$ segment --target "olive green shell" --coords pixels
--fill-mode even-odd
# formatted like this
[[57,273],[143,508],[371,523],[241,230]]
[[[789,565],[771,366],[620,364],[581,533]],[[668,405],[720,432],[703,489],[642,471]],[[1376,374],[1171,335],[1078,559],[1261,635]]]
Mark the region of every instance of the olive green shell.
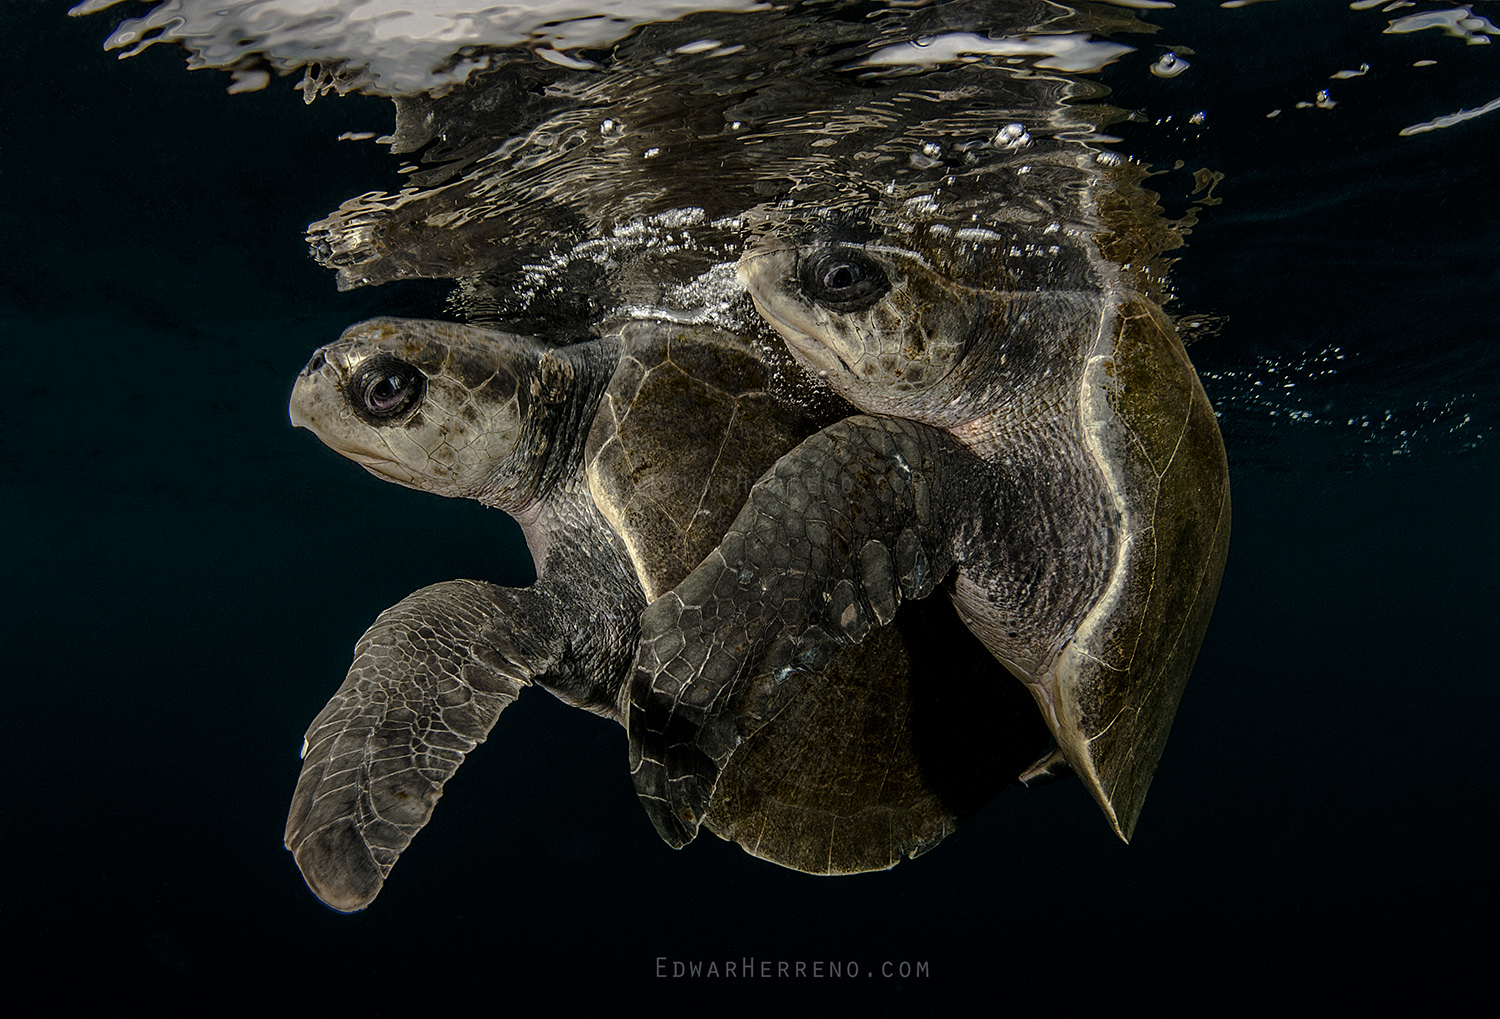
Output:
[[716,547],[742,505],[751,485],[785,453],[825,424],[792,402],[773,396],[771,371],[746,342],[731,334],[695,327],[664,327],[656,323],[633,323],[624,328],[625,349],[593,422],[585,450],[586,481],[595,504],[625,544],[649,601],[672,587]]
[[1061,681],[1057,703],[1062,731],[1073,736],[1063,747],[1124,838],[1130,837],[1209,622],[1227,557],[1230,531],[1230,494],[1226,455],[1215,415],[1174,329],[1153,302],[1134,296],[1119,305],[1112,356],[1091,358],[1082,380],[1081,409],[1101,471],[1126,508],[1114,554],[1116,584],[1081,627],[1056,670]]

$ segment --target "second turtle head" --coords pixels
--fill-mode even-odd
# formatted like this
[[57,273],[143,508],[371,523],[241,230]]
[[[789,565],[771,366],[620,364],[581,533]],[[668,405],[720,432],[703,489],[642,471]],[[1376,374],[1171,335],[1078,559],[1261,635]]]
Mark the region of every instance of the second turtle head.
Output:
[[884,245],[828,241],[799,245],[778,241],[753,248],[740,260],[739,273],[763,318],[786,339],[795,358],[864,411],[920,418],[922,405],[946,403],[955,382],[954,372],[973,342],[981,309],[958,284],[935,271],[916,254]]

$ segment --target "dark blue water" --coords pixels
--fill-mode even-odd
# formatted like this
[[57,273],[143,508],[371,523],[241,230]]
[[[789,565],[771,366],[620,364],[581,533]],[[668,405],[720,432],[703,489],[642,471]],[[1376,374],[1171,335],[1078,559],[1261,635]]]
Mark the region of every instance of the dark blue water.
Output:
[[[8,955],[12,979],[65,1002],[95,978],[120,1012],[339,998],[352,1011],[397,1014],[593,997],[715,1012],[717,999],[823,999],[902,1012],[934,996],[971,995],[988,1007],[1067,1015],[1131,1004],[1219,1011],[1222,1002],[1442,1001],[1489,964],[1496,891],[1491,788],[1500,705],[1493,657],[1500,457],[1492,430],[1500,387],[1493,309],[1500,223],[1489,185],[1500,116],[1401,140],[1397,128],[1488,100],[1496,59],[1464,53],[1439,110],[1396,80],[1359,79],[1381,98],[1276,123],[1263,114],[1306,93],[1351,52],[1378,66],[1386,36],[1342,40],[1347,11],[1262,5],[1225,30],[1218,11],[1154,16],[1201,50],[1235,55],[1115,100],[1159,115],[1208,109],[1210,131],[1118,127],[1136,152],[1227,173],[1176,269],[1180,307],[1228,320],[1190,349],[1220,410],[1233,473],[1236,531],[1219,605],[1133,845],[1118,845],[1075,783],[1008,792],[930,855],[885,874],[828,880],[782,871],[708,837],[677,854],[658,841],[629,786],[621,729],[536,695],[506,715],[368,913],[339,917],[309,896],[280,840],[303,728],[342,677],[354,641],[377,612],[423,584],[466,574],[521,585],[530,573],[512,525],[499,514],[398,489],[367,477],[285,421],[290,381],[311,350],[363,316],[440,311],[441,286],[396,285],[342,294],[307,256],[301,230],[347,197],[392,181],[388,156],[332,139],[344,131],[388,131],[389,103],[355,97],[306,106],[287,86],[226,98],[222,76],[188,73],[164,46],[119,65],[98,48],[110,25],[9,6],[0,14],[10,70],[0,311],[0,459],[7,548],[2,641],[13,796],[0,913],[22,948]],[[856,962],[857,979],[658,980],[658,961],[763,960]],[[1355,355],[1272,401],[1267,369],[1331,347]],[[1169,213],[1186,206],[1185,171],[1161,187]],[[884,962],[926,963],[925,975],[884,980]],[[1305,33],[1253,45],[1254,32],[1294,23]]]

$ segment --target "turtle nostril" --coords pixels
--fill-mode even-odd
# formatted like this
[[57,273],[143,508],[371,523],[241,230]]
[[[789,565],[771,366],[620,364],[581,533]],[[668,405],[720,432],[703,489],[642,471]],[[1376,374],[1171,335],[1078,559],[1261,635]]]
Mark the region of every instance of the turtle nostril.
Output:
[[323,350],[319,349],[313,356],[303,371],[303,375],[309,375],[321,369],[326,363],[325,355]]

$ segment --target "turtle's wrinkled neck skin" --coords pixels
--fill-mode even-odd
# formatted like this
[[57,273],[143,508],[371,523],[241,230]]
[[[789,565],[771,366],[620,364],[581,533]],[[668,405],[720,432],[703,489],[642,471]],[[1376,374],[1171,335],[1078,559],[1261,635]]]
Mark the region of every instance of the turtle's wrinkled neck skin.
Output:
[[[522,527],[540,579],[556,568],[557,546],[593,542],[589,535],[609,531],[588,494],[581,469],[590,423],[619,361],[621,346],[617,338],[605,338],[544,352],[527,382],[527,412],[521,419],[521,431],[515,454],[503,460],[479,466],[489,475],[469,496],[512,515]],[[579,536],[572,540],[561,537],[566,534]]]

